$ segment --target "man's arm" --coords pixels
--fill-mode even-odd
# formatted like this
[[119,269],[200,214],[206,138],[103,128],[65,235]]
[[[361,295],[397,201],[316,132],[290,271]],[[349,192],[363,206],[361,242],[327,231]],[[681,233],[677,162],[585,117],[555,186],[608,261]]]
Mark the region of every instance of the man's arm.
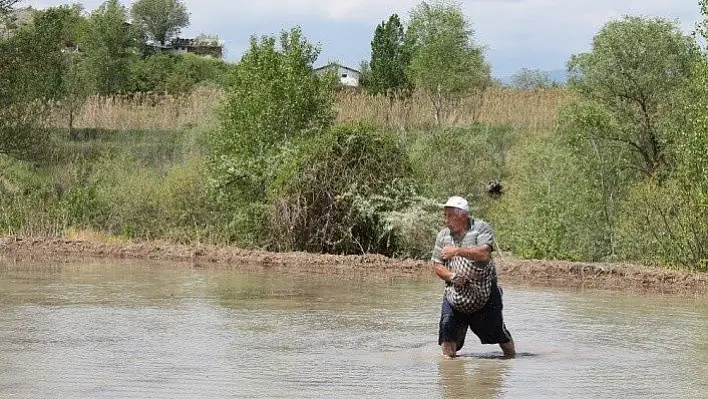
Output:
[[460,247],[448,246],[442,249],[442,259],[445,260],[455,257],[461,257],[475,261],[486,261],[491,259],[492,246],[485,244],[484,245],[469,247]]
[[494,235],[491,227],[487,222],[481,221],[475,221],[474,228],[478,232],[476,246],[453,248],[443,248],[443,261],[457,256],[476,261],[486,261],[490,260],[494,245]]
[[447,282],[450,282],[459,285],[463,285],[467,283],[468,279],[451,271],[444,265],[444,261],[448,259],[443,256],[444,250],[448,247],[444,247],[444,237],[449,234],[446,230],[442,230],[437,236],[431,259],[433,271],[439,278]]
[[446,268],[443,262],[444,262],[443,249],[444,249],[443,238],[445,235],[444,231],[440,231],[437,235],[431,258],[433,272],[441,279],[445,281],[449,281],[453,275],[453,272]]
[[435,274],[441,279],[449,282],[452,277],[454,273],[445,267],[442,263],[436,262],[434,260],[433,265],[433,269]]

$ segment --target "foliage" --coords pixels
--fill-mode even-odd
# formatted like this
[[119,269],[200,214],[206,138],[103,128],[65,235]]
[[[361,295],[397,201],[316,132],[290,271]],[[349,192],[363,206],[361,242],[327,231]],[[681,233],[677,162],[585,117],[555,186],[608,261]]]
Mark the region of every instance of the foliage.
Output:
[[552,88],[557,86],[557,83],[553,81],[547,72],[537,69],[523,68],[513,75],[511,81],[511,87],[520,90],[535,90]]
[[0,15],[8,13],[14,5],[20,2],[20,0],[0,0]]
[[4,156],[0,154],[0,215],[0,234],[6,235],[21,234],[41,236],[49,234],[58,234],[62,224],[59,214],[54,206],[56,198],[56,187],[53,183],[51,174],[40,170],[30,163]]
[[282,31],[278,49],[275,37],[251,38],[250,48],[244,55],[240,63],[232,69],[226,98],[222,111],[222,128],[211,137],[211,162],[214,182],[223,198],[232,201],[240,198],[248,202],[261,201],[265,198],[266,188],[277,172],[279,158],[289,141],[298,137],[317,133],[330,125],[334,116],[331,97],[332,81],[323,80],[314,74],[312,66],[319,53],[319,47],[310,44],[303,36],[299,27],[288,31]]
[[166,53],[155,53],[155,54],[136,60],[130,64],[130,91],[146,93],[150,92],[163,93],[168,92],[166,83],[172,75],[176,65],[179,61],[179,56]]
[[73,11],[69,6],[49,9],[35,15],[34,23],[19,30],[16,35],[0,42],[0,153],[23,159],[35,161],[48,161],[51,142],[48,135],[49,130],[43,128],[48,112],[48,105],[53,101],[61,99],[65,94],[63,76],[66,65],[63,52],[70,26],[68,22]]
[[189,93],[201,85],[213,85],[219,87],[225,86],[229,67],[223,61],[191,54],[177,55],[165,53],[158,53],[138,60],[130,64],[130,83],[129,90],[133,92],[149,92],[179,94]]
[[123,92],[127,90],[129,79],[129,63],[136,58],[136,51],[138,44],[134,33],[127,22],[127,12],[118,0],[108,0],[93,11],[87,19],[86,29],[85,33],[79,42],[79,47],[85,50],[86,58],[85,62],[87,74],[92,83],[92,91],[103,95]]
[[384,229],[383,213],[400,209],[411,203],[415,196],[413,184],[405,181],[410,175],[410,167],[403,147],[396,137],[390,134],[376,131],[364,125],[343,125],[310,139],[304,139],[296,150],[287,157],[269,196],[272,208],[270,232],[273,246],[279,250],[300,250],[329,253],[348,254],[373,252],[394,255],[398,249],[395,234],[389,229]]
[[615,236],[621,206],[630,188],[643,178],[642,173],[634,168],[634,161],[631,149],[619,142],[606,142],[601,139],[603,133],[620,129],[611,112],[594,101],[573,101],[561,110],[561,125],[558,138],[576,161],[578,169],[586,179],[586,184],[597,196],[595,204],[601,208],[594,222],[594,229],[602,233],[602,241],[597,243],[608,250],[606,256],[614,256],[617,243]]
[[0,231],[6,234],[41,235],[60,235],[70,230],[90,230],[127,238],[146,239],[162,238],[187,243],[204,242],[225,243],[234,241],[233,232],[229,230],[229,215],[226,209],[219,208],[208,186],[208,168],[195,137],[205,134],[202,127],[193,131],[163,131],[102,132],[94,140],[82,142],[67,141],[61,143],[65,156],[56,159],[53,164],[36,167],[28,163],[0,156]]
[[68,127],[70,132],[73,132],[75,117],[82,109],[88,97],[91,93],[91,84],[86,71],[85,56],[78,52],[70,52],[65,54],[65,71],[63,75],[63,84],[65,88],[65,94],[61,104],[63,108],[68,115]]
[[[594,38],[592,51],[571,57],[569,86],[582,96],[565,108],[561,121],[563,139],[586,179],[587,187],[598,195],[592,205],[597,212],[594,220],[596,230],[603,232],[597,243],[610,250],[603,256],[665,264],[689,264],[702,258],[705,226],[694,216],[703,214],[695,200],[697,193],[690,188],[694,183],[681,174],[686,164],[686,136],[695,133],[691,119],[700,120],[680,105],[694,103],[700,96],[686,94],[690,86],[700,87],[700,83],[691,83],[698,54],[695,42],[683,34],[674,23],[659,19],[627,17],[606,24]],[[691,159],[690,164],[700,163],[700,159]]]
[[624,259],[640,260],[646,264],[666,266],[681,266],[690,270],[708,271],[708,229],[705,197],[692,197],[693,193],[701,195],[700,190],[686,190],[685,181],[678,179],[667,179],[661,182],[650,180],[634,186],[622,205],[616,234],[618,255]]
[[371,71],[370,80],[367,84],[367,89],[374,94],[384,94],[390,97],[396,97],[403,96],[411,90],[411,85],[406,74],[406,70],[410,62],[410,54],[404,46],[404,29],[397,14],[393,14],[384,22],[377,26],[371,45],[371,58],[370,65]]
[[163,45],[180,33],[181,29],[189,25],[189,14],[183,1],[179,0],[136,0],[131,7],[131,13],[132,21],[141,35],[154,42]]
[[555,138],[538,137],[518,144],[510,156],[509,172],[512,177],[505,183],[506,190],[499,203],[494,206],[488,219],[495,225],[500,245],[520,257],[536,259],[598,260],[608,253],[608,249],[602,246],[604,230],[593,228],[601,212],[597,192],[592,190],[583,172],[565,146]]
[[82,15],[83,7],[77,3],[71,6],[62,6],[38,12],[38,16],[50,12],[58,12],[64,27],[62,36],[57,38],[63,46],[61,50],[63,54],[62,77],[62,91],[60,107],[68,116],[68,129],[72,132],[75,116],[79,113],[91,91],[91,81],[86,70],[86,55],[78,49],[78,44],[87,27],[86,20]]
[[411,11],[410,22],[406,35],[406,46],[411,55],[409,75],[414,85],[424,91],[431,100],[434,110],[436,123],[440,126],[448,109],[462,97],[478,95],[491,84],[490,67],[484,58],[483,48],[473,42],[473,32],[459,5],[438,0],[430,4],[423,2]]
[[690,84],[683,90],[680,105],[673,114],[669,124],[675,131],[676,135],[668,152],[676,163],[668,178],[661,181],[651,180],[634,188],[627,203],[643,205],[639,207],[626,206],[622,213],[622,256],[632,259],[640,258],[653,263],[676,265],[703,271],[708,270],[708,197],[708,180],[706,172],[708,168],[708,117],[706,96],[708,92],[708,63],[705,59],[696,63]]
[[359,67],[359,86],[368,91],[372,83],[371,68],[370,63],[366,60],[361,60]]
[[696,25],[696,30],[694,34],[703,38],[704,40],[708,38],[708,1],[704,0],[699,0],[698,2],[700,10],[703,20],[699,21]]
[[408,140],[408,152],[413,166],[415,179],[424,186],[426,196],[433,198],[444,198],[455,195],[460,195],[468,199],[475,209],[476,214],[483,217],[490,202],[485,190],[485,184],[496,179],[503,181],[508,177],[507,164],[508,153],[517,141],[517,133],[508,127],[476,125],[467,127],[454,127],[412,135]]
[[680,223],[682,245],[688,250],[684,257],[677,260],[679,264],[687,265],[703,271],[708,271],[708,110],[708,72],[708,60],[704,59],[696,64],[694,76],[687,89],[688,93],[683,104],[678,113],[679,119],[673,123],[681,127],[678,132],[675,146],[671,149],[678,160],[676,169],[673,175],[677,179],[679,201],[685,204],[682,214],[682,223]]
[[631,150],[633,160],[632,166],[648,177],[667,170],[674,161],[667,158],[666,148],[672,138],[670,133],[662,129],[662,119],[671,107],[678,88],[685,86],[696,57],[695,43],[688,37],[684,36],[675,23],[659,19],[647,19],[635,17],[626,17],[623,19],[607,23],[594,38],[592,52],[572,56],[568,66],[570,73],[569,85],[586,99],[596,102],[610,113],[613,129],[594,129],[599,144],[616,143]]

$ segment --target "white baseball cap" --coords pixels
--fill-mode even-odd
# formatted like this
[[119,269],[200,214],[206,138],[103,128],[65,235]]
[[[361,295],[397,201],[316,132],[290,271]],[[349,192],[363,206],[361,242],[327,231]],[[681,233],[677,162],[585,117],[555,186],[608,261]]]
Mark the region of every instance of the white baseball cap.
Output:
[[459,196],[453,196],[452,198],[451,196],[443,206],[447,208],[448,207],[456,208],[466,211],[464,212],[469,212],[469,208],[467,200]]

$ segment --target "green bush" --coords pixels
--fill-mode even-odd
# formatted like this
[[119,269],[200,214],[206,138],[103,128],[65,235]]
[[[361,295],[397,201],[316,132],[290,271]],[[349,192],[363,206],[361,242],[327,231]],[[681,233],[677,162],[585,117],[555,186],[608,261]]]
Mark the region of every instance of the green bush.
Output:
[[392,229],[386,229],[383,215],[387,212],[396,211],[411,204],[416,195],[413,183],[409,180],[411,169],[402,144],[395,136],[389,133],[376,131],[364,125],[346,125],[335,127],[319,136],[301,141],[296,150],[289,153],[277,178],[269,193],[271,244],[275,249],[347,254],[374,252],[393,255],[400,249],[398,239]]
[[221,120],[222,128],[215,131],[210,138],[212,178],[216,188],[227,201],[237,201],[245,204],[262,201],[268,185],[277,173],[281,151],[287,150],[289,141],[302,136],[312,135],[330,126],[334,116],[331,94],[331,82],[314,74],[311,64],[316,60],[320,50],[305,39],[300,29],[296,28],[288,32],[282,32],[278,47],[274,37],[252,38],[250,47],[241,60],[230,73],[226,99],[222,106]]
[[62,189],[56,178],[54,169],[39,168],[31,163],[14,159],[0,155],[0,234],[42,236],[59,234],[67,225],[66,218],[59,201]]
[[512,177],[507,182],[505,193],[500,202],[491,209],[489,219],[494,224],[500,245],[521,258],[583,260],[597,260],[608,251],[603,246],[603,230],[596,228],[599,215],[601,211],[597,192],[593,190],[583,173],[573,161],[570,151],[557,139],[538,137],[522,143],[510,154],[509,172]]
[[654,181],[638,184],[632,189],[622,205],[616,234],[618,254],[622,259],[634,260],[638,259],[647,264],[666,266],[682,266],[691,269],[705,269],[705,254],[700,251],[708,234],[707,212],[696,206],[694,199],[686,196],[678,180],[666,180],[660,183]]
[[223,227],[229,219],[216,208],[213,194],[209,191],[206,177],[207,173],[206,160],[202,157],[196,157],[159,169],[148,166],[124,156],[107,159],[96,167],[97,172],[94,178],[99,182],[96,188],[97,198],[103,208],[107,209],[106,216],[100,220],[96,220],[95,228],[117,235],[129,238],[150,239],[169,239],[179,242],[228,242],[230,238],[223,235],[227,232]]
[[144,58],[133,61],[130,65],[130,92],[150,92],[176,94],[188,93],[199,86],[211,86],[222,87],[226,84],[229,67],[224,61],[216,59],[199,56],[192,54],[177,55],[165,53],[157,53]]
[[217,194],[218,206],[230,211],[229,227],[238,238],[237,244],[245,246],[263,246],[263,238],[266,234],[267,208],[266,198],[269,187],[280,172],[282,162],[293,149],[292,142],[307,137],[316,135],[330,126],[334,117],[331,88],[333,83],[331,77],[323,79],[314,73],[312,65],[321,50],[307,41],[298,27],[281,33],[279,42],[275,37],[251,38],[250,47],[241,60],[230,72],[226,98],[221,108],[221,128],[215,130],[209,137],[209,148],[210,184]]
[[62,150],[54,165],[40,166],[4,157],[0,161],[0,231],[6,234],[39,235],[61,235],[70,229],[98,231],[128,238],[151,239],[163,238],[181,242],[235,242],[238,232],[231,228],[233,217],[228,209],[220,208],[209,188],[206,158],[201,152],[201,137],[208,128],[207,124],[197,129],[176,132],[154,131],[91,131],[86,140],[78,141],[67,140],[59,145]]
[[437,233],[443,226],[442,210],[439,202],[421,195],[417,191],[418,184],[408,180],[400,180],[385,189],[383,195],[377,195],[367,198],[360,197],[354,207],[367,215],[376,215],[378,222],[379,235],[393,237],[395,246],[387,255],[400,258],[430,259],[431,254]]
[[508,127],[500,126],[473,125],[466,127],[456,127],[415,134],[408,138],[408,151],[414,171],[415,179],[424,186],[424,195],[433,198],[444,198],[455,195],[463,196],[469,201],[478,216],[484,217],[491,202],[485,188],[487,183],[498,178],[503,182],[508,176],[506,169],[508,153],[517,140],[517,132]]
[[175,165],[167,171],[163,183],[165,187],[164,218],[168,228],[164,237],[179,242],[189,243],[198,242],[225,244],[232,243],[238,240],[237,231],[230,228],[230,220],[233,216],[228,210],[219,206],[215,199],[215,193],[208,188],[208,167],[205,157],[192,157],[185,162]]

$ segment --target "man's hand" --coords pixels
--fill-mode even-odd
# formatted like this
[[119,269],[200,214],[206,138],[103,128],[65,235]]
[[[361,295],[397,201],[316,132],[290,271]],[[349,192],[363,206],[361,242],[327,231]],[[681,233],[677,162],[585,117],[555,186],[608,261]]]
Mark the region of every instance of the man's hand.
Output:
[[433,267],[434,271],[437,276],[444,281],[451,283],[458,286],[463,286],[467,284],[471,281],[468,277],[455,273],[450,270],[441,263],[434,262]]
[[448,260],[454,257],[458,256],[458,248],[453,245],[449,244],[443,248],[442,253],[442,259],[444,260]]
[[466,285],[471,281],[466,277],[455,273],[451,279],[450,280],[451,283],[457,286],[462,286]]

